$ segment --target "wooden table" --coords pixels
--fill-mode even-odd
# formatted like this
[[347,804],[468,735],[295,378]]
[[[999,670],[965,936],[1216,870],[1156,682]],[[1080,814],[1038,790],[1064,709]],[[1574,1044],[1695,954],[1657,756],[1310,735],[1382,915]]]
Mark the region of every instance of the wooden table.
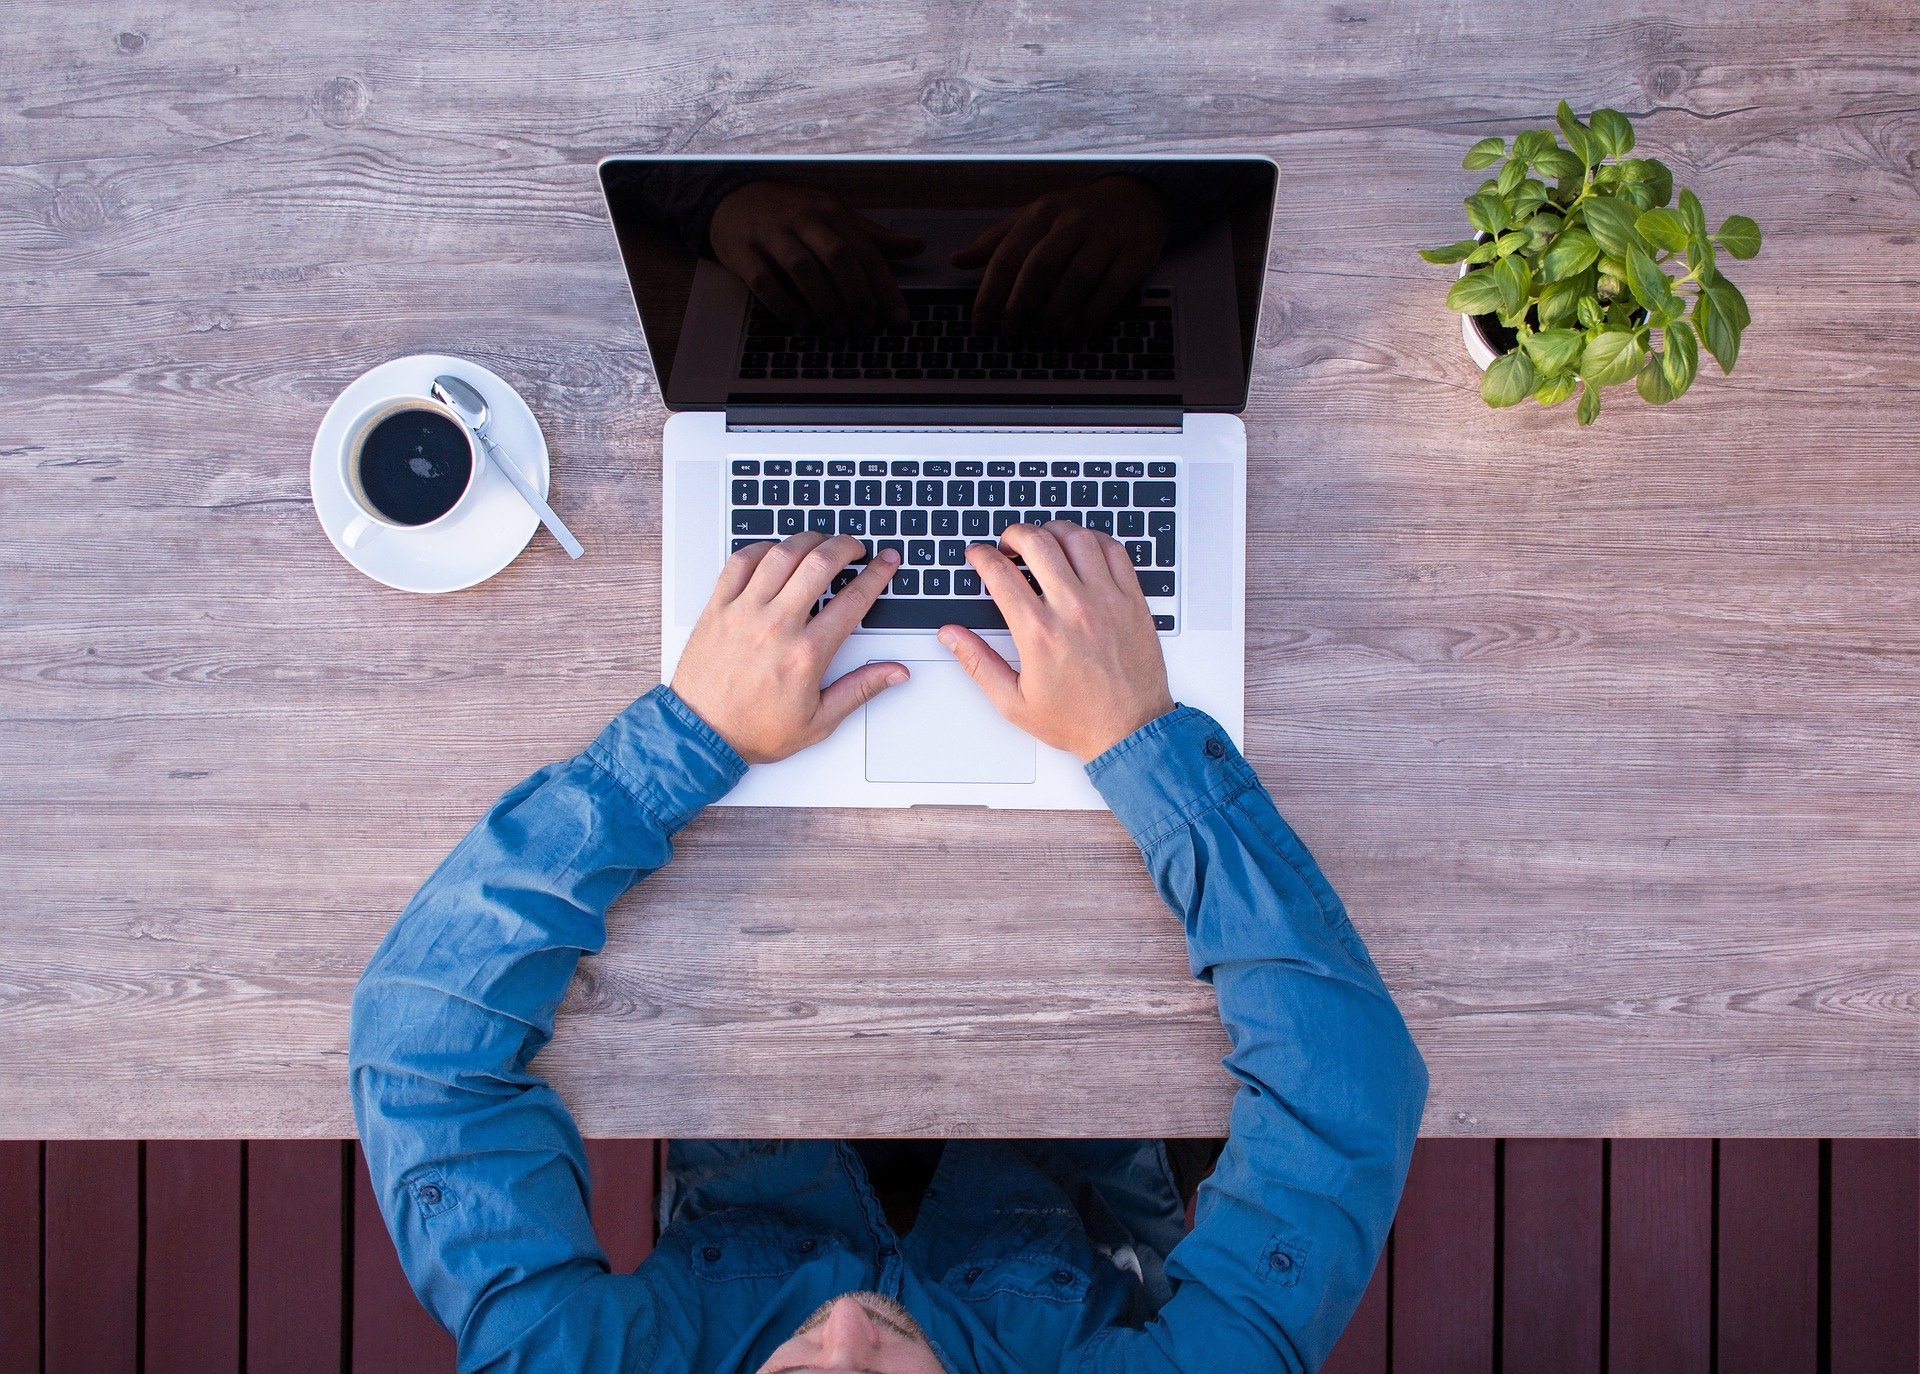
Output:
[[[347,1001],[368,953],[416,885],[502,788],[582,743],[656,675],[659,404],[592,170],[613,151],[1226,150],[1274,154],[1284,170],[1250,409],[1249,754],[1350,905],[1433,1068],[1428,1130],[1452,1134],[1906,1134],[1920,1116],[1920,114],[1920,20],[1908,3],[1564,4],[1221,6],[635,6],[629,15],[456,6],[164,5],[141,11],[14,0],[0,51],[0,1060],[0,1133],[19,1136],[344,1135]],[[1230,1097],[1211,992],[1187,979],[1181,935],[1105,815],[713,813],[685,834],[677,863],[615,909],[610,952],[586,965],[544,1059],[591,1134],[1214,1133]],[[1711,376],[1668,412],[1612,401],[1592,432],[1563,410],[1489,413],[1421,246],[1458,236],[1468,143],[1542,122],[1559,96],[1622,108],[1710,210],[1756,215],[1768,248],[1737,272],[1755,314],[1735,378]],[[307,501],[308,443],[332,395],[376,361],[427,349],[467,354],[511,379],[539,413],[557,462],[555,503],[591,550],[574,565],[544,536],[493,582],[446,598],[409,597],[366,581],[328,547]]]

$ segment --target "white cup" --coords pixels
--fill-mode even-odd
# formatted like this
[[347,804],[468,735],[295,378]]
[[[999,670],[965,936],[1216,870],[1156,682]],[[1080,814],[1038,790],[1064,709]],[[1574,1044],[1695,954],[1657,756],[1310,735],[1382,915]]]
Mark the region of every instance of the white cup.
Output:
[[[451,408],[430,396],[401,396],[379,401],[367,409],[348,427],[340,458],[342,484],[358,512],[341,533],[340,540],[349,548],[357,548],[370,536],[382,530],[421,531],[446,526],[461,516],[472,505],[481,486],[485,459],[471,430]],[[456,501],[440,516],[420,524],[404,524],[394,520],[375,507],[368,496],[361,477],[361,452],[366,439],[379,423],[392,415],[409,410],[428,410],[449,420],[465,438],[469,452],[470,469],[467,483]]]

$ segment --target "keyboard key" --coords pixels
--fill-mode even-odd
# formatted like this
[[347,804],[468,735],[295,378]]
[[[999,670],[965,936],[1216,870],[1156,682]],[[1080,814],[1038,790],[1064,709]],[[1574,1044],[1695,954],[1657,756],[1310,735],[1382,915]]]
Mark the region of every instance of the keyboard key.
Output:
[[737,459],[732,462],[731,471],[734,476],[758,476],[761,470],[759,460]]
[[829,464],[828,476],[837,477],[850,477],[855,475],[856,465],[853,460],[831,460]]
[[931,477],[945,478],[952,475],[952,463],[942,460],[934,460],[923,463],[922,472],[924,476]]
[[1144,513],[1137,510],[1122,510],[1117,514],[1117,535],[1122,538],[1139,538],[1145,534],[1146,522]]
[[1068,502],[1068,490],[1069,484],[1065,481],[1046,481],[1040,483],[1040,505],[1056,509],[1065,507]]
[[989,513],[984,510],[970,510],[962,513],[961,523],[963,534],[969,537],[983,537],[989,535]]
[[933,508],[942,505],[945,491],[944,484],[938,481],[922,480],[915,484],[915,504],[927,508]]
[[1136,576],[1139,580],[1143,594],[1149,597],[1168,597],[1174,595],[1175,578],[1172,571],[1136,571]]
[[913,539],[908,542],[906,563],[911,566],[922,567],[935,565],[937,561],[937,547],[935,541],[928,539]]
[[1102,461],[1088,461],[1083,466],[1083,475],[1090,478],[1102,478],[1111,477],[1113,470],[1113,466],[1110,462]]
[[890,470],[891,475],[895,477],[910,477],[919,476],[920,466],[918,462],[913,460],[896,460],[891,463]]
[[898,533],[898,512],[890,510],[872,510],[869,519],[869,529],[875,536],[890,536]]
[[1148,513],[1146,520],[1148,534],[1156,538],[1164,535],[1171,536],[1175,528],[1175,516],[1171,511],[1157,510]]
[[785,506],[791,499],[789,479],[767,479],[761,485],[761,494],[759,503],[770,506]]
[[1076,510],[1063,510],[1055,513],[1055,519],[1081,526],[1083,522],[1083,514]]
[[913,504],[913,485],[910,481],[896,479],[886,482],[884,486],[885,502],[891,506],[907,506]]
[[[1074,506],[1083,507],[1096,505],[1101,502],[1100,484],[1090,480],[1078,480],[1070,483],[1070,500]],[[1108,503],[1120,505],[1127,504],[1123,501]]]
[[804,511],[796,509],[785,509],[778,513],[776,532],[783,537],[802,532],[806,528]]
[[770,535],[774,532],[775,516],[771,510],[761,509],[735,510],[732,515],[731,532],[737,535]]
[[1054,477],[1076,477],[1080,475],[1080,464],[1076,461],[1056,461],[1051,464],[1050,474]]
[[942,509],[931,512],[931,532],[936,536],[951,536],[959,533],[959,523],[958,512],[951,509]]
[[905,556],[905,542],[898,539],[880,539],[877,544],[877,552],[891,551],[904,564]]
[[863,477],[886,477],[888,470],[888,466],[885,460],[862,460],[859,464],[859,475]]
[[959,480],[946,482],[945,504],[955,507],[964,507],[974,505],[975,485],[973,481]]
[[978,574],[966,567],[955,571],[953,584],[954,594],[958,596],[978,596],[982,590],[982,585]]
[[732,551],[736,553],[745,548],[749,548],[756,544],[767,543],[769,540],[749,537],[743,538],[733,538],[732,543]]
[[1130,503],[1130,493],[1128,484],[1124,481],[1110,480],[1100,483],[1100,500],[1102,504],[1112,507],[1127,507]]
[[1036,509],[1025,511],[1021,523],[1039,526],[1046,524],[1052,517],[1052,511]]
[[1115,520],[1114,512],[1102,510],[1086,512],[1086,527],[1104,534],[1113,535]]
[[983,475],[983,463],[976,461],[961,461],[955,465],[955,475],[962,478],[977,478]]
[[1119,462],[1116,467],[1116,475],[1123,478],[1138,478],[1146,476],[1145,465],[1140,462]]
[[1047,464],[1043,462],[1026,461],[1019,464],[1019,476],[1024,477],[1043,477],[1048,475],[1048,469]]
[[1011,505],[1025,508],[1039,504],[1038,485],[1034,481],[1018,480],[1009,483],[1007,501]]
[[1005,505],[1007,484],[1003,481],[990,479],[977,483],[977,503],[982,506],[995,507]]
[[1153,566],[1154,546],[1149,540],[1128,540],[1124,545],[1131,563],[1137,568],[1145,568]]
[[[903,568],[896,571],[890,585],[891,593],[895,596],[918,596],[920,588],[920,573],[915,569]],[[887,599],[883,598],[875,606],[886,603]],[[863,623],[872,624],[871,616]]]
[[803,477],[821,477],[824,472],[824,463],[820,460],[800,460],[794,464],[795,475]]
[[855,509],[842,509],[838,516],[838,534],[862,537],[867,533],[867,516],[865,510]]
[[808,530],[832,537],[835,532],[835,513],[830,510],[813,510],[808,513]]
[[1176,474],[1176,463],[1162,461],[1149,464],[1149,476],[1155,478],[1173,478]]
[[1177,487],[1175,483],[1168,481],[1141,481],[1133,483],[1133,505],[1144,508],[1170,507],[1175,504]]
[[1175,629],[1175,618],[1170,615],[1161,615],[1157,614],[1153,616],[1155,630],[1165,632],[1169,632]]
[[821,482],[816,479],[796,479],[793,483],[793,500],[795,504],[809,506],[821,504]]
[[881,505],[883,484],[880,480],[864,479],[855,483],[855,504],[869,508]]
[[824,501],[826,505],[838,507],[849,506],[852,502],[852,483],[843,479],[829,479],[824,485]]
[[901,533],[910,536],[925,536],[928,532],[928,513],[924,510],[906,510],[901,513],[900,521]]
[[763,466],[764,475],[788,477],[793,475],[791,460],[767,460]]
[[1016,464],[1009,461],[994,461],[987,464],[987,476],[992,477],[998,477],[1003,478],[1016,476]]
[[940,541],[938,549],[938,560],[941,565],[951,567],[965,565],[966,544],[963,540],[951,539]]
[[1020,522],[1019,512],[1010,510],[1000,510],[994,512],[992,518],[992,534],[996,538],[1005,532],[1005,530]]
[[925,596],[944,596],[949,594],[951,577],[949,571],[943,569],[929,569],[922,576],[922,591]]
[[858,570],[851,568],[847,568],[834,575],[831,581],[829,590],[831,594],[836,594],[842,591],[853,582],[858,575]]

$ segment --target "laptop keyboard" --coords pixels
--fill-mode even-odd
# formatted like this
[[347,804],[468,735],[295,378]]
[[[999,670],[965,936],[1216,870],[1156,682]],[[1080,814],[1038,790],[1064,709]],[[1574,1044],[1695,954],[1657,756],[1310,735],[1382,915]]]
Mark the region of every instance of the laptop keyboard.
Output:
[[[1005,629],[1005,621],[965,559],[969,544],[994,542],[1012,524],[1067,520],[1112,536],[1125,548],[1162,633],[1176,630],[1178,465],[1174,460],[1036,460],[739,459],[731,463],[729,518],[733,549],[810,530],[861,539],[867,557],[891,547],[902,559],[891,586],[862,621],[868,629],[930,629],[953,623],[977,629]],[[832,594],[852,582],[859,564],[836,577]]]
[[911,318],[907,325],[881,333],[851,337],[797,334],[757,301],[751,309],[738,375],[743,380],[937,380],[1178,381],[1174,350],[1172,295],[1167,288],[1150,288],[1097,336],[1068,339],[1029,339],[976,329],[971,320],[973,289],[910,288],[903,291]]

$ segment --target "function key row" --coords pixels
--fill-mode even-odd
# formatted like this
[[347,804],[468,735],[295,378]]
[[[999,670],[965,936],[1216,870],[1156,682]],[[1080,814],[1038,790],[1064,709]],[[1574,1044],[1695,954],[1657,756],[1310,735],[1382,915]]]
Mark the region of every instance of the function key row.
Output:
[[1170,461],[1139,462],[1135,461],[1046,461],[836,460],[734,459],[730,468],[734,477],[875,477],[1044,478],[1142,478],[1168,479],[1177,476],[1177,464]]

